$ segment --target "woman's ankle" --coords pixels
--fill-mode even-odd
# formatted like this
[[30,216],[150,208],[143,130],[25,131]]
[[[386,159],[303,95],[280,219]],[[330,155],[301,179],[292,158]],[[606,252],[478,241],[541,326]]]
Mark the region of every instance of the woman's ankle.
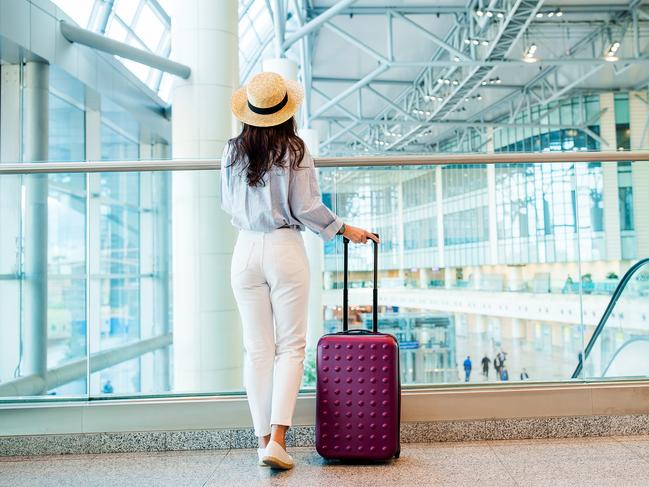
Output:
[[259,447],[261,448],[265,448],[268,444],[271,438],[271,436],[269,433],[268,435],[260,437],[258,437],[259,443]]
[[289,426],[281,425],[272,425],[271,439],[276,442],[282,446],[282,448],[286,449],[286,444],[285,439],[287,431],[288,433]]

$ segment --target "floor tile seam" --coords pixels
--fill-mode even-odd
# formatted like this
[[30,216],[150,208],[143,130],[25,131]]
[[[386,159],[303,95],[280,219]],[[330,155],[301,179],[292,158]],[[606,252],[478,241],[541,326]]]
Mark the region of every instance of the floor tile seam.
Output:
[[227,457],[228,457],[232,449],[233,448],[228,448],[226,452],[222,455],[221,455],[219,460],[214,468],[208,477],[202,485],[201,487],[205,487],[212,479],[215,475],[219,468],[224,462],[226,458]]
[[507,475],[517,487],[520,487],[520,485],[514,477],[507,466],[505,465],[500,456],[495,450],[493,444],[492,446],[491,442],[488,441],[486,442],[488,447],[496,458],[501,467],[505,472]]

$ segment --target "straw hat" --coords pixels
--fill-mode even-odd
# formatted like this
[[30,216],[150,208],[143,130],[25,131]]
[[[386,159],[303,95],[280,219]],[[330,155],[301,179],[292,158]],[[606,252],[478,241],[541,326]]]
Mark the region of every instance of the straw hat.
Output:
[[278,125],[290,119],[296,112],[303,99],[303,89],[298,82],[284,79],[281,75],[271,72],[263,72],[254,76],[246,86],[239,88],[231,97],[231,109],[236,118],[249,125],[260,127],[266,127]]

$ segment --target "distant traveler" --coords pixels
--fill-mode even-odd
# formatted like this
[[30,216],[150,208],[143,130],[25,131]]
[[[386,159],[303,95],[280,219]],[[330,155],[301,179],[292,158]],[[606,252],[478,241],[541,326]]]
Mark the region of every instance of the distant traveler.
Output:
[[502,350],[498,353],[498,357],[502,367],[503,366],[504,366],[506,359],[507,353]]
[[469,382],[472,368],[472,363],[469,355],[467,357],[463,363],[465,374],[465,382]]
[[485,354],[485,355],[481,361],[482,367],[483,376],[487,379],[488,379],[489,373],[489,368],[491,361],[489,357]]
[[525,368],[524,368],[520,375],[520,380],[525,380],[529,379],[529,376]]
[[107,380],[104,384],[102,388],[102,392],[107,394],[111,394],[115,391],[114,390],[113,386],[110,380]]
[[255,433],[259,440],[258,456],[260,464],[282,469],[293,467],[293,458],[286,452],[285,437],[291,424],[297,396],[302,378],[306,339],[309,282],[309,265],[301,232],[307,227],[326,241],[340,233],[355,243],[366,243],[369,239],[378,240],[373,233],[346,224],[323,204],[313,160],[296,131],[294,115],[303,99],[303,89],[297,82],[286,80],[276,73],[265,72],[255,75],[248,85],[237,90],[232,96],[231,107],[234,114],[243,124],[242,132],[226,144],[221,162],[221,207],[232,216],[232,224],[240,230],[232,256],[231,269],[231,283],[242,321],[245,354],[244,380]]
[[494,367],[496,374],[496,378],[500,380],[501,374],[501,372],[503,365],[500,358],[500,354],[497,354],[493,361]]

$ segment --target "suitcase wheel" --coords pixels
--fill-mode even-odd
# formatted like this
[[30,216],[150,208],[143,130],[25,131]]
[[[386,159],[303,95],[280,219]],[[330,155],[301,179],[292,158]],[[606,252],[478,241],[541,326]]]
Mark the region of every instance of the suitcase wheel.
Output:
[[396,452],[394,456],[394,458],[398,459],[400,456],[400,447],[399,447]]

